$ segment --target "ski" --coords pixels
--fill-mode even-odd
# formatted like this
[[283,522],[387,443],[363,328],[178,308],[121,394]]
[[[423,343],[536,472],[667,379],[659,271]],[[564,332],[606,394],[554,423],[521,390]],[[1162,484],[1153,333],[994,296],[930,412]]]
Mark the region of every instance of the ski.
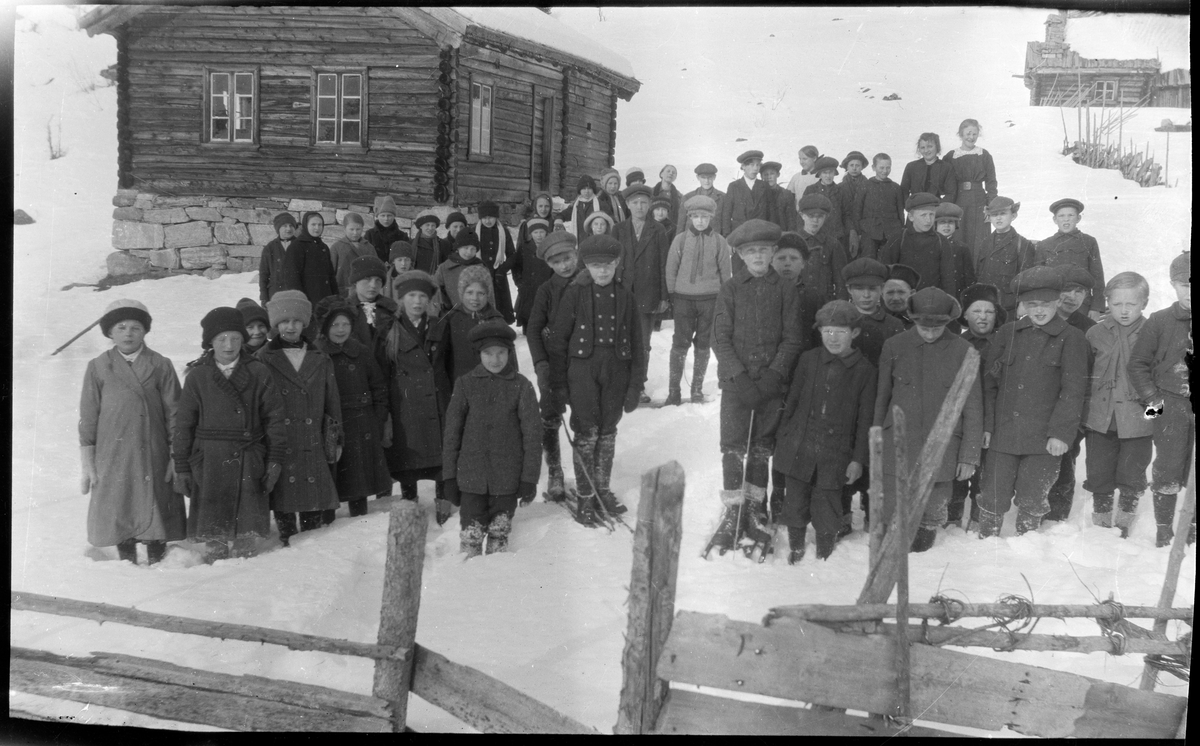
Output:
[[740,520],[741,505],[731,505],[727,504],[723,506],[723,511],[717,528],[707,543],[701,555],[702,559],[708,559],[713,548],[718,548],[721,556],[734,548],[737,537]]
[[615,525],[593,510],[589,517],[582,514],[580,508],[580,495],[573,489],[568,489],[563,500],[557,503],[570,513],[573,519],[579,524],[589,528],[606,528],[610,534],[615,531]]

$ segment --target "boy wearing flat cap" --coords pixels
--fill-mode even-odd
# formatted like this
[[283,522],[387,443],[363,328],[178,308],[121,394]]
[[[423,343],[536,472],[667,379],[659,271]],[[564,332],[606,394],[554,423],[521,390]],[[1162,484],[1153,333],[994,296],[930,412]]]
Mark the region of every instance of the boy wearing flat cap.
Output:
[[766,219],[779,225],[784,232],[797,230],[798,226],[798,219],[796,209],[796,197],[782,185],[778,183],[782,168],[782,164],[772,161],[765,161],[760,168],[760,175],[767,185],[770,195],[769,203],[770,209]]
[[820,296],[817,308],[834,299],[843,300],[847,298],[842,272],[848,261],[843,244],[829,232],[824,230],[833,207],[831,201],[822,194],[805,194],[799,201],[799,218],[801,226],[797,233],[806,244],[808,255],[802,275],[806,291]]
[[918,273],[911,268],[901,264],[893,264],[888,267],[888,278],[884,283],[882,294],[884,306],[888,313],[899,319],[906,329],[910,328],[914,325],[908,314],[908,301],[921,279]]
[[865,155],[858,151],[851,151],[841,162],[841,168],[846,171],[839,185],[846,199],[847,215],[850,223],[848,233],[847,252],[851,258],[859,256],[861,245],[861,235],[859,231],[857,208],[861,197],[867,188],[868,179],[862,172],[868,164],[868,160]]
[[[720,496],[727,509],[712,543],[724,553],[738,541],[743,531],[752,535],[751,543],[766,549],[770,536],[767,527],[766,490],[771,456],[788,379],[803,344],[800,327],[800,299],[796,287],[779,276],[771,266],[771,259],[782,233],[776,224],[753,218],[743,223],[730,236],[730,243],[746,265],[719,289],[714,321],[713,348],[717,356],[719,385],[721,389],[720,441],[723,463],[723,489]],[[738,526],[737,517],[742,500],[745,526]]]
[[1001,291],[1001,306],[1010,319],[1016,319],[1017,299],[1010,289],[1014,279],[1021,272],[1035,265],[1033,244],[1016,232],[1012,226],[1021,205],[1006,197],[996,197],[986,206],[986,215],[993,229],[977,246],[971,247],[976,257],[976,277],[978,282],[995,286]]
[[[1033,256],[1033,264],[1049,266],[1074,266],[1089,273],[1093,278],[1092,289],[1105,287],[1104,272],[1098,243],[1095,238],[1078,230],[1077,225],[1082,219],[1083,203],[1075,199],[1067,198],[1055,202],[1049,207],[1058,230],[1054,235],[1035,244]],[[1095,321],[1105,312],[1105,305],[1103,297],[1090,292],[1081,307],[1082,312]]]
[[866,181],[865,188],[857,194],[853,215],[860,237],[860,248],[858,255],[877,259],[883,247],[900,235],[904,228],[904,198],[900,185],[889,178],[892,165],[891,157],[885,153],[877,153],[872,160],[873,176]]
[[947,238],[934,230],[937,209],[941,202],[939,198],[929,193],[919,192],[909,196],[905,204],[910,223],[898,236],[884,247],[879,258],[885,264],[901,263],[912,268],[920,275],[921,283],[913,290],[920,290],[926,287],[937,287],[953,298],[957,296],[959,292],[954,250]]
[[1071,265],[1059,265],[1058,268],[1063,277],[1063,287],[1060,296],[1061,304],[1058,313],[1071,325],[1085,333],[1097,323],[1084,312],[1083,307],[1092,293],[1094,280],[1091,274],[1082,268]]
[[[694,172],[699,183],[699,187],[683,195],[682,201],[685,206],[689,199],[695,196],[704,196],[713,200],[716,206],[713,217],[714,230],[717,230],[717,217],[720,213],[720,205],[726,194],[713,186],[717,173],[717,167],[710,163],[702,163],[695,167]],[[685,232],[690,221],[681,220],[676,227],[676,233],[680,234]]]
[[[624,194],[630,213],[629,219],[613,227],[612,236],[622,247],[621,259],[615,270],[617,283],[632,294],[635,300],[637,319],[640,326],[640,338],[644,356],[648,361],[655,316],[668,310],[669,298],[665,275],[665,267],[672,238],[660,223],[648,218],[652,197],[650,188],[642,184],[626,189]],[[642,392],[639,399],[643,403],[649,403],[650,399]]]
[[[577,244],[574,236],[564,230],[557,230],[547,236],[538,249],[539,256],[555,272],[551,278],[538,287],[532,304],[526,336],[536,375],[542,424],[542,445],[548,473],[547,501],[558,502],[565,497],[564,477],[561,462],[560,433],[568,396],[565,384],[559,387],[552,385],[549,339],[551,320],[557,318],[561,301],[567,288],[582,268],[578,260]],[[564,359],[558,364],[564,368],[568,365]]]
[[547,340],[552,388],[566,391],[572,412],[571,425],[575,433],[573,454],[579,503],[578,514],[586,523],[598,509],[611,516],[627,511],[610,489],[617,431],[622,414],[636,410],[646,377],[646,348],[641,338],[643,326],[633,294],[616,282],[616,274],[622,259],[622,244],[610,235],[586,237],[579,246],[579,256],[588,271],[580,272],[565,290]]
[[957,288],[964,289],[976,284],[976,279],[973,256],[968,248],[958,238],[958,228],[963,215],[963,209],[955,203],[943,201],[939,204],[935,213],[935,230],[947,239],[953,251],[956,282]]
[[767,184],[758,178],[764,153],[757,150],[750,150],[739,155],[737,159],[742,171],[742,177],[730,183],[727,188],[725,198],[721,201],[717,229],[727,240],[733,231],[748,220],[755,219],[767,220],[772,217],[771,194]]
[[1084,335],[1057,315],[1062,278],[1056,269],[1035,266],[1018,274],[1009,288],[1016,300],[1024,305],[1028,315],[1005,324],[995,336],[984,360],[984,447],[989,450],[983,472],[980,499],[980,538],[998,535],[1004,516],[1015,499],[1018,508],[1017,535],[1036,529],[1049,509],[1048,493],[1057,476],[1062,456],[1068,451],[1081,422],[1087,385],[1087,343]]
[[853,204],[847,200],[848,192],[842,190],[835,182],[838,169],[838,161],[833,157],[823,156],[816,160],[812,168],[819,180],[805,188],[804,195],[819,194],[829,198],[831,208],[823,229],[845,246],[852,231],[856,233],[856,227],[853,220]]
[[[897,470],[893,440],[893,407],[898,406],[905,415],[908,463],[905,468],[916,474],[920,452],[936,421],[958,371],[971,348],[969,343],[947,329],[947,325],[961,316],[961,308],[957,300],[937,288],[924,288],[909,299],[909,313],[915,327],[885,341],[880,359],[874,423],[883,427],[884,447],[884,491],[891,499],[888,505],[895,506],[892,487]],[[944,455],[933,476],[933,489],[911,548],[912,552],[923,552],[932,547],[937,529],[947,521],[947,505],[952,493],[952,483],[969,479],[980,465],[983,428],[983,407],[982,390],[978,376],[972,384]],[[878,520],[888,520],[889,516],[877,516]]]

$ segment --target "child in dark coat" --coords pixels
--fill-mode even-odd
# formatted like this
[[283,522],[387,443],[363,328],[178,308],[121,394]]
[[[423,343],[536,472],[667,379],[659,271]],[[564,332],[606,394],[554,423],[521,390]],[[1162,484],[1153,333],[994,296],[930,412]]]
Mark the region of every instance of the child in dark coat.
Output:
[[293,241],[298,226],[294,217],[287,212],[276,215],[273,222],[278,237],[265,246],[260,258],[259,275],[260,303],[265,304],[275,292],[284,288],[284,272],[283,268],[286,251]]
[[382,294],[387,275],[386,266],[372,255],[355,259],[348,279],[350,286],[342,297],[356,312],[352,318],[352,335],[367,352],[375,356],[377,363],[381,369],[387,365],[382,343],[398,315],[398,307],[394,301]]
[[336,283],[340,293],[344,294],[347,288],[352,284],[349,278],[353,261],[361,257],[377,258],[374,246],[363,238],[364,222],[360,213],[348,212],[343,219],[344,236],[336,241],[330,248]]
[[253,355],[267,342],[270,329],[269,316],[264,308],[249,298],[241,298],[236,305],[237,310],[242,314],[245,328],[245,339],[244,350],[246,354]]
[[664,219],[655,214],[653,218],[665,226],[669,226],[668,235],[673,236],[676,232],[675,227],[680,221],[680,210],[682,203],[682,194],[674,183],[678,176],[678,172],[675,166],[667,164],[660,171],[660,182],[653,187],[652,198],[657,199],[661,197],[666,201],[667,213]]
[[338,291],[330,249],[320,238],[324,229],[324,220],[319,212],[306,212],[303,218],[300,233],[286,251],[284,263],[284,284],[286,289],[301,291],[312,305],[328,295],[337,295]]
[[823,345],[800,355],[781,419],[774,455],[774,467],[786,476],[787,485],[780,522],[788,526],[789,546],[788,564],[797,564],[805,553],[805,531],[811,520],[817,532],[817,558],[824,560],[830,556],[843,523],[842,485],[859,481],[868,463],[868,435],[876,399],[876,371],[852,343],[858,337],[862,315],[846,301],[832,301],[817,311],[816,322]]
[[[1093,277],[1092,288],[1105,288],[1104,271],[1098,243],[1095,238],[1078,230],[1077,225],[1082,219],[1083,203],[1075,199],[1067,198],[1054,202],[1049,208],[1059,229],[1054,235],[1037,243],[1034,248],[1033,261],[1037,265],[1056,266],[1075,266],[1087,272]],[[1097,321],[1105,310],[1104,300],[1094,293],[1089,293],[1081,305],[1082,313]]]
[[486,538],[486,554],[506,551],[517,504],[528,505],[534,498],[540,474],[541,458],[539,439],[541,432],[538,404],[533,385],[515,370],[514,331],[500,320],[483,323],[470,330],[470,342],[477,351],[481,362],[456,385],[446,415],[442,475],[446,499],[460,506],[461,529],[459,546],[469,559],[482,553]]
[[[548,342],[552,320],[557,317],[562,297],[580,269],[575,237],[563,229],[550,233],[538,248],[539,257],[550,266],[554,273],[552,277],[537,288],[526,329],[526,336],[537,379],[542,427],[542,445],[548,473],[547,501],[559,502],[566,496],[561,461],[560,432],[567,401],[566,388],[556,388],[552,385],[550,355]],[[566,361],[560,361],[559,365],[566,368]]]
[[[637,321],[640,325],[640,341],[643,347],[643,355],[648,361],[655,316],[669,309],[669,297],[665,277],[665,268],[672,237],[660,224],[648,218],[649,208],[652,200],[649,188],[644,185],[629,187],[624,193],[630,213],[629,219],[613,228],[612,236],[622,247],[621,259],[616,268],[616,282],[634,296]],[[650,403],[649,397],[643,391],[639,399],[640,403]]]
[[518,294],[515,313],[517,323],[524,331],[528,324],[531,310],[537,288],[554,274],[548,265],[537,256],[537,248],[544,240],[550,229],[550,224],[545,218],[535,217],[527,220],[522,224],[527,237],[520,247],[511,268],[511,274],[518,288]]
[[848,262],[846,252],[841,242],[823,230],[833,209],[831,201],[822,194],[808,194],[801,198],[799,205],[799,215],[802,225],[797,233],[804,241],[808,250],[808,256],[802,277],[807,291],[812,293],[819,301],[817,309],[834,299],[845,300],[847,295],[841,272]]
[[953,203],[957,195],[957,184],[954,177],[954,167],[948,162],[940,159],[941,145],[939,134],[927,132],[919,136],[917,144],[917,152],[919,159],[906,164],[900,184],[902,197],[906,200],[910,194],[922,192],[933,194],[943,200]]
[[586,521],[598,508],[611,515],[627,512],[610,488],[618,424],[623,414],[636,410],[646,377],[647,362],[633,294],[614,281],[622,250],[620,242],[609,236],[595,236],[584,239],[579,248],[580,259],[588,269],[578,274],[565,291],[546,342],[551,370],[551,386],[557,390],[566,389],[572,412],[571,423],[575,433],[573,452],[580,514]]
[[448,259],[440,265],[432,278],[436,291],[437,304],[443,313],[449,310],[459,303],[458,280],[463,269],[469,266],[482,266],[483,262],[479,257],[479,239],[473,232],[463,231],[455,240],[455,249]]
[[464,268],[458,276],[458,290],[459,302],[438,320],[438,335],[442,342],[435,364],[444,367],[449,380],[453,384],[478,365],[478,351],[474,349],[469,340],[469,333],[478,324],[503,318],[495,308],[491,273],[478,264]]
[[921,281],[920,275],[910,267],[900,264],[893,264],[888,267],[888,278],[885,282],[882,291],[884,307],[889,314],[900,320],[906,329],[911,328],[913,324],[912,320],[908,317],[908,300]]
[[829,199],[831,208],[823,227],[826,232],[844,246],[854,225],[853,218],[853,206],[846,198],[848,193],[843,191],[835,182],[838,168],[838,160],[827,156],[823,156],[814,163],[813,168],[818,177],[818,182],[805,188],[803,195],[820,194]]
[[850,221],[850,228],[847,241],[847,253],[850,258],[855,258],[859,256],[861,247],[861,229],[859,225],[858,205],[867,187],[868,178],[861,173],[868,164],[867,158],[860,151],[851,151],[843,160],[840,165],[846,172],[839,185],[845,195]]
[[963,213],[961,208],[952,202],[944,201],[939,204],[935,213],[935,231],[946,238],[953,253],[954,261],[955,285],[961,291],[976,284],[975,265],[974,259],[969,249],[959,239],[957,235],[959,226]]
[[443,245],[437,234],[437,230],[440,225],[440,219],[434,214],[424,214],[416,218],[413,224],[417,234],[411,242],[414,249],[414,268],[431,274],[435,272],[440,264],[448,258],[449,254],[443,251]]
[[1017,300],[1010,290],[1013,279],[1021,272],[1035,265],[1033,244],[1015,231],[1011,224],[1018,216],[1020,204],[1006,197],[996,197],[986,208],[987,220],[994,230],[985,234],[978,245],[970,247],[976,256],[976,278],[979,283],[991,284],[1000,289],[1002,308],[1010,319],[1017,318]]
[[414,268],[415,250],[411,243],[404,241],[397,241],[391,245],[388,258],[388,270],[385,280],[383,294],[391,300],[395,301],[394,294],[394,283],[398,275],[410,271]]
[[396,206],[393,199],[389,195],[377,200],[375,212],[376,216],[373,227],[366,231],[365,238],[375,249],[377,257],[382,261],[388,262],[388,256],[391,245],[398,241],[408,241],[408,234],[400,228],[396,221]]
[[885,153],[877,153],[871,161],[874,174],[857,194],[857,201],[852,215],[858,227],[861,245],[858,255],[877,259],[884,245],[900,235],[904,227],[904,199],[900,186],[889,178],[892,165],[890,157]]
[[[720,211],[717,222],[717,230],[728,239],[732,232],[743,223],[752,219],[766,220],[774,215],[771,200],[774,196],[767,184],[758,178],[764,154],[756,149],[742,153],[737,159],[744,176],[728,184],[725,196],[720,203]],[[735,265],[734,272],[740,268]]]
[[[1155,411],[1153,440],[1155,456],[1151,471],[1155,518],[1157,526],[1156,546],[1169,546],[1174,535],[1173,527],[1178,493],[1184,488],[1195,449],[1195,418],[1190,399],[1189,368],[1194,349],[1191,330],[1190,253],[1185,251],[1175,258],[1170,265],[1171,283],[1178,300],[1168,308],[1153,313],[1143,327],[1133,348],[1128,368],[1129,378],[1147,412]],[[1195,517],[1187,535],[1189,544],[1195,540]]]
[[899,235],[888,243],[881,252],[879,258],[885,264],[902,264],[913,268],[920,275],[921,284],[913,290],[919,290],[925,287],[937,287],[953,298],[959,293],[955,254],[948,238],[934,230],[937,209],[940,204],[939,198],[929,193],[916,193],[909,196],[905,204],[911,222]]
[[513,243],[507,227],[499,223],[499,206],[493,201],[484,201],[479,204],[479,222],[476,228],[479,244],[479,255],[482,263],[492,274],[496,310],[502,315],[507,323],[511,324],[516,320],[508,280],[508,274],[517,254],[516,247]]

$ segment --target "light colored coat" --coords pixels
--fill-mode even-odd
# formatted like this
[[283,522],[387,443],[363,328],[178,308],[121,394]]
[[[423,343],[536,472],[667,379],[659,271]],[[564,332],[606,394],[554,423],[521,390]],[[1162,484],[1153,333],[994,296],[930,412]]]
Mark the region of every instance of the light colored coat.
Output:
[[[1090,429],[1103,433],[1107,432],[1115,414],[1118,438],[1132,438],[1150,436],[1154,434],[1154,422],[1144,416],[1144,409],[1128,375],[1128,357],[1119,356],[1119,324],[1110,317],[1105,317],[1084,334],[1095,355],[1085,425]],[[1128,342],[1130,357],[1146,318],[1142,317],[1131,325]]]

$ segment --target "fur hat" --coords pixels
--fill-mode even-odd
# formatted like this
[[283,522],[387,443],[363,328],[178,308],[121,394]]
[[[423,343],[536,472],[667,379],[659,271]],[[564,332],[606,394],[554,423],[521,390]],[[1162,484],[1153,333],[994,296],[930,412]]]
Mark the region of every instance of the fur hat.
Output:
[[268,328],[271,326],[268,314],[264,308],[250,298],[242,298],[237,302],[236,307],[242,315],[243,319],[243,326],[248,327],[253,321],[258,321]]
[[1057,267],[1061,274],[1063,279],[1062,289],[1067,290],[1069,285],[1077,285],[1085,289],[1090,290],[1094,288],[1095,284],[1094,279],[1090,273],[1081,267],[1074,265],[1061,265]]
[[845,284],[872,285],[882,285],[888,278],[888,267],[877,260],[867,257],[860,257],[847,264],[842,270],[842,276]]
[[697,175],[710,175],[715,176],[718,171],[717,167],[713,164],[705,162],[707,163],[702,163],[695,167],[694,172]]
[[105,337],[111,338],[112,327],[123,320],[134,320],[140,322],[148,334],[151,328],[151,317],[146,306],[136,300],[128,299],[118,299],[107,306],[99,322],[101,330]]
[[652,189],[644,184],[638,184],[626,188],[622,194],[626,202],[638,196],[644,196],[648,199],[653,199]]
[[645,181],[644,171],[639,167],[632,167],[626,171],[625,178],[627,187],[632,185],[636,181]]
[[782,235],[782,231],[779,226],[774,223],[759,219],[750,219],[743,223],[731,232],[727,239],[730,246],[736,251],[746,248],[762,246],[776,247]]
[[607,231],[610,233],[614,225],[614,221],[611,215],[603,211],[597,211],[590,214],[585,221],[585,227],[590,227],[590,224],[595,220],[599,219],[605,221],[607,224]]
[[842,169],[847,169],[850,162],[857,159],[864,167],[869,164],[869,161],[865,155],[858,151],[851,151],[843,160],[840,165]]
[[758,150],[749,150],[744,152],[737,157],[737,162],[742,165],[743,165],[752,160],[757,160],[761,162],[764,156],[763,152]]
[[916,324],[924,326],[942,326],[958,318],[963,314],[959,302],[946,292],[936,287],[927,287],[911,295],[908,300],[908,316]]
[[[238,332],[244,342],[247,336],[243,319],[242,313],[235,308],[229,307],[217,307],[208,312],[201,321],[202,333],[202,348],[206,350],[211,348],[214,338],[223,332]],[[288,291],[278,291],[277,296]]]
[[409,292],[420,291],[432,297],[436,289],[431,277],[425,272],[418,270],[410,270],[397,275],[393,283],[395,291],[394,297],[398,300]]
[[577,241],[574,235],[564,230],[558,230],[549,233],[542,243],[536,250],[537,257],[547,263],[556,256],[567,251],[577,250]]
[[551,225],[547,219],[539,217],[532,217],[525,222],[527,234],[537,229],[541,229],[549,233]]
[[887,279],[890,280],[894,279],[902,281],[909,285],[910,290],[917,288],[921,281],[921,276],[917,271],[907,265],[897,264],[893,264],[889,266]]
[[995,328],[1002,326],[1006,320],[1006,313],[1001,306],[999,289],[994,285],[983,283],[976,283],[963,291],[961,300],[962,315],[959,320],[966,324],[965,315],[974,303],[982,301],[990,303],[994,307],[996,314]]
[[468,338],[474,351],[478,353],[491,346],[500,345],[513,351],[516,334],[514,330],[506,324],[499,320],[491,320],[476,325],[468,333]]
[[782,172],[782,164],[774,161],[766,161],[761,164],[760,172],[765,172],[769,170],[773,170],[778,174]]
[[282,320],[297,319],[301,321],[307,326],[311,320],[312,310],[312,305],[304,293],[298,290],[280,290],[273,295],[266,305],[270,321],[270,326],[275,329]]
[[831,169],[835,171],[835,175],[838,168],[838,162],[835,158],[827,156],[822,156],[816,160],[810,170],[811,173],[818,174],[822,171]]
[[581,191],[585,189],[591,189],[594,194],[597,190],[595,180],[589,175],[585,174],[580,176],[577,182],[577,190]]
[[465,230],[460,232],[454,241],[453,249],[456,251],[465,246],[474,246],[478,250],[480,246],[479,237],[471,230]]
[[426,223],[434,223],[435,228],[440,226],[441,224],[440,218],[436,215],[427,213],[416,218],[413,223],[414,228],[418,230]]
[[694,212],[705,213],[711,216],[716,214],[717,206],[716,202],[710,197],[698,194],[687,199],[684,205],[684,213],[688,215]]
[[661,192],[652,198],[651,207],[652,210],[659,207],[665,208],[669,210],[672,206],[672,202],[665,192]]
[[819,329],[824,326],[848,327],[852,329],[861,327],[861,315],[851,302],[844,300],[835,300],[827,303],[817,311],[813,328]]
[[799,233],[788,231],[782,233],[777,244],[777,250],[789,249],[793,249],[799,252],[803,260],[807,263],[810,253],[807,243]]
[[314,309],[314,319],[318,326],[321,335],[328,336],[329,328],[337,316],[342,315],[349,319],[353,323],[358,313],[357,307],[343,296],[332,295],[324,298],[317,303]]
[[386,195],[378,200],[375,214],[390,213],[394,215],[396,214],[396,206],[394,201],[391,196]]
[[1172,282],[1190,283],[1191,268],[1190,263],[1190,251],[1184,251],[1173,260],[1170,265],[1169,275]]
[[797,210],[800,214],[810,210],[821,211],[828,215],[833,209],[833,205],[831,200],[823,194],[815,192],[805,195],[800,199]]
[[609,179],[614,178],[617,180],[617,188],[620,189],[621,183],[621,177],[619,172],[614,168],[609,167],[602,170],[599,177],[598,184],[602,190]]
[[935,213],[935,221],[952,220],[956,222],[960,222],[963,216],[964,212],[962,208],[953,202],[944,201],[939,204]]
[[355,284],[360,280],[372,277],[378,277],[382,282],[386,282],[387,278],[387,266],[375,256],[361,256],[354,259],[350,266],[350,283]]
[[613,261],[619,258],[622,252],[622,247],[621,243],[608,234],[585,237],[579,244],[579,258],[585,264],[590,263],[604,263]]
[[414,246],[410,243],[406,241],[396,241],[391,244],[389,252],[389,262],[403,257],[407,257],[415,261],[416,255]]
[[273,218],[273,223],[276,233],[277,233],[283,225],[290,225],[294,228],[299,227],[295,217],[290,212],[282,212]]
[[924,192],[917,192],[910,195],[905,202],[904,209],[910,211],[921,209],[936,208],[941,204],[941,200],[935,195]]
[[480,218],[490,217],[499,218],[499,205],[491,200],[485,200],[478,205],[478,213]]
[[989,215],[1003,212],[1007,210],[1017,214],[1020,207],[1020,202],[1014,202],[1011,198],[999,196],[988,203],[985,209],[985,214]]
[[457,289],[460,302],[468,286],[474,283],[479,283],[483,285],[486,291],[488,303],[495,307],[493,278],[490,271],[481,264],[471,264],[463,267],[458,276],[457,283]]
[[361,214],[354,212],[347,212],[343,218],[342,223],[343,226],[347,226],[351,224],[356,224],[362,226],[366,225]]
[[1084,209],[1083,203],[1078,200],[1071,198],[1065,198],[1054,202],[1050,205],[1049,209],[1052,214],[1056,214],[1061,209],[1065,207],[1072,207],[1080,214]]
[[1059,300],[1062,287],[1062,275],[1056,268],[1044,266],[1036,266],[1020,272],[1011,282],[1010,291],[1018,296],[1018,302],[1023,302],[1028,300],[1045,301]]
[[467,218],[463,213],[457,211],[449,214],[446,220],[446,225],[447,227],[456,222],[460,222],[465,226],[469,224]]

